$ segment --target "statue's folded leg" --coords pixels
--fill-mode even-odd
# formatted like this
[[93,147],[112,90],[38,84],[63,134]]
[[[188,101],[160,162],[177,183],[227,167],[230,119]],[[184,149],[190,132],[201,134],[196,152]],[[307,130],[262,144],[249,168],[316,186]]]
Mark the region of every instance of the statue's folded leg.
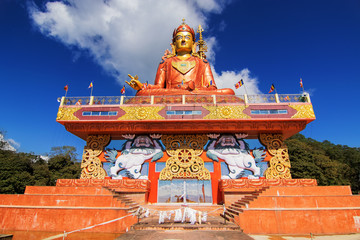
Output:
[[235,93],[232,89],[226,88],[224,89],[207,90],[196,90],[192,91],[192,94],[203,95],[235,95]]
[[152,95],[157,96],[168,95],[166,96],[175,95],[235,95],[234,91],[231,89],[227,88],[227,89],[204,90],[200,89],[201,90],[187,91],[189,90],[175,89],[147,89],[141,90],[137,92],[136,96],[150,96]]
[[150,95],[159,96],[166,95],[170,96],[171,95],[187,95],[192,93],[186,90],[176,89],[145,89],[137,92],[136,96],[152,96]]

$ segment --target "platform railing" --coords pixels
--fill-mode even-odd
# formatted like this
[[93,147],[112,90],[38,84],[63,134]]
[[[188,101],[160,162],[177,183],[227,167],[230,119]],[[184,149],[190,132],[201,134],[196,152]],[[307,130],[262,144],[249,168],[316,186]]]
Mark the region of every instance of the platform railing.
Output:
[[207,104],[211,105],[222,104],[259,104],[272,103],[276,104],[283,103],[311,103],[309,93],[304,93],[302,94],[272,94],[244,95],[187,95],[165,96],[100,96],[78,97],[63,97],[60,99],[60,106],[69,106],[92,105],[132,105],[137,104],[148,105],[159,104],[163,105],[196,104]]

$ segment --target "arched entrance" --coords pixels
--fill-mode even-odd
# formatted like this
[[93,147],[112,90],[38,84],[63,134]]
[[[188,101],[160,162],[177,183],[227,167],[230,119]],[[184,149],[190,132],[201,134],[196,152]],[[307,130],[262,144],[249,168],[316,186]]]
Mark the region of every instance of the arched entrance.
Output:
[[183,204],[192,203],[212,203],[212,189],[210,180],[186,179],[174,179],[170,180],[158,180],[158,203],[185,203]]
[[169,135],[162,139],[167,148],[166,147],[167,152],[170,157],[166,162],[165,168],[161,171],[158,182],[158,203],[212,203],[212,190],[210,172],[205,168],[203,159],[199,156],[203,153],[203,148],[207,141],[207,138],[204,134],[196,137],[193,135],[182,135],[180,138]]

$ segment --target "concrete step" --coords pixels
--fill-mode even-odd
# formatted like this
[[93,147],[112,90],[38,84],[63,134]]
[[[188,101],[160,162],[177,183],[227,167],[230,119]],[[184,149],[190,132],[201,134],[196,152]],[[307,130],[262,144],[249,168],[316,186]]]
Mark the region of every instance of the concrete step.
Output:
[[235,206],[229,206],[226,208],[231,209],[238,212],[239,213],[243,212],[243,209],[241,208],[239,208]]
[[230,205],[236,207],[238,208],[242,208],[245,207],[245,204],[239,203],[234,203]]
[[239,200],[235,202],[235,203],[243,205],[248,204],[252,201],[249,200]]
[[221,213],[220,216],[226,220],[226,221],[230,221],[229,222],[233,220],[233,218],[231,218],[228,216]]
[[234,214],[233,214],[226,209],[225,214],[227,216],[231,218],[234,218]]
[[2,194],[0,198],[0,205],[23,206],[49,206],[64,207],[68,206],[73,207],[126,207],[124,203],[120,202],[111,195],[75,195],[65,194],[66,195],[55,194]]
[[126,204],[132,204],[135,202],[133,200],[120,198],[118,197],[114,197],[117,199],[122,202]]
[[222,230],[214,231],[208,231],[204,230],[194,231],[190,231],[170,230],[166,231],[146,230],[138,231],[134,230],[130,230],[130,231],[115,239],[118,240],[127,240],[131,239],[142,240],[146,240],[153,239],[151,240],[166,239],[189,239],[187,240],[196,239],[225,239],[248,240],[253,240],[253,238],[241,231],[220,231]]
[[234,224],[230,226],[230,221],[229,223],[221,225],[215,225],[217,226],[212,225],[202,224],[196,224],[192,225],[189,223],[183,223],[163,224],[158,224],[156,227],[152,226],[147,226],[147,224],[143,224],[141,223],[133,225],[132,228],[134,230],[180,230],[185,231],[189,230],[194,231],[192,230],[221,231],[240,231],[241,229],[240,227]]
[[0,240],[9,240],[13,239],[13,235],[5,234],[0,234]]
[[239,212],[233,209],[229,208],[227,208],[226,211],[234,215],[239,215]]
[[[341,196],[334,195],[332,196],[311,196],[305,195],[307,196],[260,196],[255,200],[248,204],[248,208],[266,208],[270,209],[282,208],[286,209],[287,208],[349,208],[353,207],[354,208],[359,207],[360,199],[360,195],[355,195],[347,196],[349,195]],[[242,204],[237,203],[236,207],[240,207]]]
[[325,196],[329,196],[329,194],[334,195],[352,195],[351,189],[350,186],[294,186],[278,187],[274,186],[269,188],[260,195],[263,196],[303,196],[308,195]]
[[53,194],[68,195],[66,194],[73,195],[112,195],[112,192],[109,190],[99,186],[100,187],[69,187],[49,186],[26,186],[25,193],[23,194]]
[[148,218],[141,218],[139,223],[132,226],[132,229],[137,230],[200,230],[223,231],[229,231],[234,230],[238,231],[241,230],[239,226],[231,222],[224,223],[224,219],[219,216],[215,216],[211,215],[207,217],[207,221],[202,223],[196,222],[195,224],[191,224],[187,221],[183,223],[181,222],[174,222],[173,218],[169,220],[165,218],[165,222],[161,224],[158,223],[158,216],[151,216]]

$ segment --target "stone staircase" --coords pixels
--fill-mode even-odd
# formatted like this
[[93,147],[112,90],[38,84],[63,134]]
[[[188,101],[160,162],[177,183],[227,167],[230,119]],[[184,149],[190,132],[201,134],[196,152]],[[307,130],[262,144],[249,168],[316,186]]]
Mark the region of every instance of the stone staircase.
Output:
[[127,212],[130,213],[135,213],[139,207],[140,205],[140,203],[135,200],[131,197],[129,193],[125,193],[116,189],[117,188],[103,187],[108,190],[112,193],[114,198],[118,201],[122,203],[128,208]]
[[219,215],[227,221],[234,222],[235,215],[236,216],[243,212],[243,208],[246,208],[250,202],[251,202],[258,198],[258,197],[262,192],[266,191],[269,187],[263,187],[259,189],[255,189],[254,191],[246,193],[245,196],[228,206],[226,208],[225,212]]
[[174,213],[170,220],[165,218],[165,222],[159,225],[159,217],[156,213],[159,211],[169,211],[181,208],[181,206],[173,205],[174,206],[156,205],[145,205],[144,208],[148,208],[152,214],[146,219],[142,214],[137,224],[134,224],[131,229],[134,230],[192,230],[215,231],[242,231],[239,226],[232,222],[227,222],[222,218],[219,215],[219,213],[224,211],[223,210],[221,205],[208,205],[204,206],[198,205],[191,205],[187,207],[203,212],[208,212],[207,221],[200,224],[198,220],[195,224],[190,224],[188,221],[183,223],[181,222],[173,222]]
[[[208,205],[204,206],[198,205],[189,205],[188,207],[203,212],[208,212],[207,221],[201,223],[197,222],[193,225],[188,222],[180,223],[175,223],[173,219],[165,219],[165,223],[159,224],[159,218],[157,214],[153,214],[146,218],[140,218],[138,223],[133,225],[130,230],[115,240],[126,240],[130,239],[143,240],[154,239],[152,240],[173,239],[226,239],[249,240],[253,239],[242,231],[239,226],[232,222],[226,222],[219,214],[224,211],[222,205]],[[167,205],[148,204],[141,207],[152,209],[152,212],[161,211],[166,211],[178,209],[184,206],[178,205]]]
[[[359,232],[360,226],[360,195],[352,195],[350,186],[272,186],[259,189],[255,189],[251,192],[249,189],[241,190],[236,194],[228,194],[228,199],[225,213],[219,215],[228,221],[236,223],[242,228],[245,233],[260,234],[307,234],[311,233],[316,234],[342,234]],[[240,200],[235,200],[237,196]]]

